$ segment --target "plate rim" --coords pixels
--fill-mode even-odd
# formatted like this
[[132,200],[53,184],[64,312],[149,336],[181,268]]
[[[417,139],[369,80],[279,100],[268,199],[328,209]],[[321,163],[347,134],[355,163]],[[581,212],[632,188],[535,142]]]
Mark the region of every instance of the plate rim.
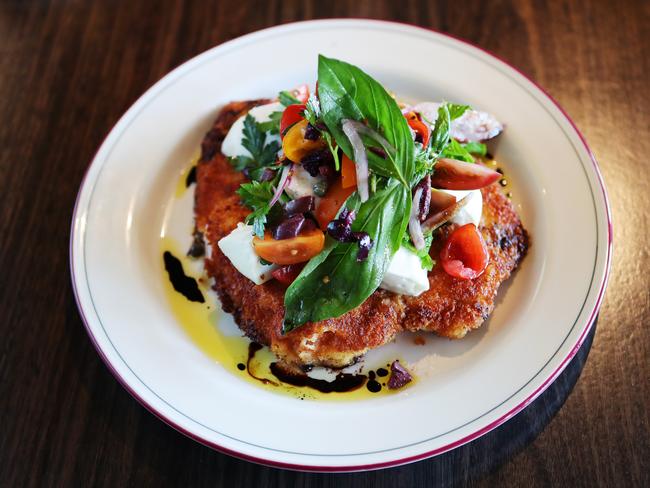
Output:
[[[546,90],[519,69],[500,57],[462,38],[430,28],[401,22],[359,18],[329,18],[285,23],[251,32],[214,46],[188,59],[156,81],[135,101],[111,128],[100,144],[82,178],[75,202],[71,223],[69,251],[71,281],[76,304],[87,332],[94,347],[111,373],[118,381],[140,404],[165,423],[186,436],[206,446],[234,457],[264,465],[294,470],[324,472],[352,472],[386,468],[414,462],[447,452],[480,437],[501,425],[521,411],[538,397],[562,372],[580,348],[593,325],[601,305],[610,275],[613,243],[613,233],[610,203],[599,166],[583,135],[566,111]],[[534,87],[555,106],[577,136],[591,162],[602,195],[607,226],[607,245],[605,251],[604,271],[593,307],[575,344],[552,373],[528,396],[507,412],[483,427],[461,438],[434,449],[419,454],[386,461],[358,465],[328,466],[290,463],[259,457],[225,447],[188,430],[160,411],[140,395],[119,372],[104,352],[93,332],[83,307],[77,285],[74,261],[74,244],[80,232],[78,218],[80,200],[98,156],[117,126],[124,123],[129,112],[158,85],[170,79],[175,74],[185,68],[187,64],[214,50],[239,41],[247,37],[276,30],[281,31],[296,25],[337,24],[363,23],[389,27],[394,26],[416,30],[448,38],[474,49],[517,73]]]

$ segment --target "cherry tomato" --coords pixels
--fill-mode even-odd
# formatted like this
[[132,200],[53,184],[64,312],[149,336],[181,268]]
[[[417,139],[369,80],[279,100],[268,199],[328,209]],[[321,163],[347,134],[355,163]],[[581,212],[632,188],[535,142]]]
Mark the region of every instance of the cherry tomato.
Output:
[[314,214],[318,222],[321,229],[326,229],[329,222],[335,218],[342,205],[347,199],[356,189],[356,187],[343,188],[340,178],[329,187],[324,197],[321,198]]
[[294,104],[286,107],[283,113],[280,123],[280,135],[282,139],[287,131],[295,124],[303,120],[303,113],[306,108],[304,104]]
[[326,142],[320,136],[317,140],[306,139],[305,135],[308,123],[305,119],[293,125],[287,132],[282,142],[282,146],[285,156],[294,163],[300,163],[303,157],[312,152],[325,146]]
[[276,280],[285,285],[288,286],[296,279],[306,264],[306,263],[301,263],[282,266],[272,271],[272,275]]
[[342,159],[341,166],[342,188],[347,188],[356,187],[357,183],[356,174],[356,167],[355,163],[344,154]]
[[307,84],[303,84],[290,91],[290,93],[303,104],[307,104],[306,103],[310,95],[309,87]]
[[426,148],[428,144],[430,136],[430,129],[424,122],[423,123],[415,112],[410,112],[405,115],[408,125],[417,133],[415,134],[420,136],[421,142],[424,148]]
[[272,263],[282,265],[287,265],[301,263],[307,261],[316,255],[320,253],[323,248],[325,239],[324,234],[320,229],[314,229],[294,237],[281,240],[275,240],[269,232],[265,233],[264,240],[256,236],[253,239],[253,244],[256,254],[265,260]]
[[485,242],[481,234],[473,223],[469,223],[454,230],[448,238],[440,253],[440,257],[443,268],[448,274],[454,277],[467,280],[476,278],[484,272],[487,266],[489,259],[487,247]]
[[469,163],[447,158],[441,158],[436,163],[431,183],[433,187],[454,190],[473,190],[482,188],[491,184],[501,178],[501,174],[485,167],[478,163]]

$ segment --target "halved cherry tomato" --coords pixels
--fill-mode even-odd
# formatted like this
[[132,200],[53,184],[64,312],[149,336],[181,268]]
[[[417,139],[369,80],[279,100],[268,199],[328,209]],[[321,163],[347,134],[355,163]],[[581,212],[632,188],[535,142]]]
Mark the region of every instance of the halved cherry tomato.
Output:
[[304,104],[294,104],[286,107],[283,113],[280,123],[280,135],[282,139],[289,128],[295,124],[303,120],[303,113],[306,108]]
[[256,236],[253,239],[253,244],[256,254],[265,260],[274,264],[285,265],[300,263],[308,260],[320,253],[324,245],[324,233],[318,229],[314,229],[294,237],[281,240],[274,240],[270,232],[265,233],[264,240]]
[[310,95],[309,87],[307,84],[302,84],[289,92],[304,105],[306,103]]
[[285,285],[288,286],[296,279],[306,264],[306,262],[302,263],[294,264],[282,266],[272,271],[272,275],[276,280]]
[[431,182],[433,187],[454,190],[473,190],[482,188],[491,184],[501,178],[501,174],[497,172],[487,168],[479,163],[468,163],[452,159],[442,158],[437,161]]
[[476,278],[482,274],[485,270],[489,261],[489,257],[486,244],[481,234],[473,223],[469,223],[454,230],[448,238],[440,253],[440,257],[443,268],[448,274],[454,277],[467,280]]
[[415,134],[420,136],[421,142],[424,148],[426,148],[428,144],[430,136],[430,129],[424,122],[423,123],[415,112],[410,112],[405,115],[408,125],[417,133]]
[[326,143],[320,136],[317,140],[306,139],[305,134],[308,122],[303,119],[291,127],[287,132],[282,142],[282,146],[285,156],[294,163],[300,163],[303,157],[315,150],[325,147]]
[[342,188],[347,188],[356,187],[357,183],[356,174],[356,168],[355,163],[344,154],[342,160],[341,164]]
[[326,229],[328,224],[331,220],[335,219],[338,212],[343,204],[347,199],[356,189],[356,187],[343,188],[340,179],[334,182],[328,189],[324,197],[321,198],[314,214],[321,228],[322,229]]

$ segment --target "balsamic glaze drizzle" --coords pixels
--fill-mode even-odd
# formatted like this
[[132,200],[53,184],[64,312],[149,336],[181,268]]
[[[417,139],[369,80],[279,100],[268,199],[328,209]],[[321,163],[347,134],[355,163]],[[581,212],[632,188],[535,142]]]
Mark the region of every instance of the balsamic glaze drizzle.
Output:
[[186,187],[189,187],[191,184],[196,183],[197,179],[197,174],[196,176],[197,171],[197,167],[196,165],[191,168],[192,169],[188,172],[185,183]]
[[180,260],[174,256],[169,251],[165,251],[163,255],[165,268],[169,276],[170,281],[176,291],[180,293],[189,300],[195,302],[204,303],[205,300],[201,292],[195,279],[186,275]]

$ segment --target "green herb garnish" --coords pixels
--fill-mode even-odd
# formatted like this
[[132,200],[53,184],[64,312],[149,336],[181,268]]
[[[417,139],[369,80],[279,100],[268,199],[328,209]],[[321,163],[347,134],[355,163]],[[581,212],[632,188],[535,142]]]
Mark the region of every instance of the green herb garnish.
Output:
[[469,142],[462,145],[469,153],[480,156],[484,157],[487,153],[487,145],[479,142]]
[[280,103],[286,107],[287,106],[295,104],[300,104],[301,102],[294,96],[288,91],[284,90],[286,91],[283,91],[279,92],[278,97]]
[[261,131],[266,132],[273,134],[279,134],[280,127],[280,123],[283,113],[282,111],[272,112],[269,116],[270,120],[263,122],[257,122],[258,126]]
[[252,209],[254,211],[246,217],[246,223],[253,225],[254,233],[262,239],[264,235],[264,227],[267,221],[267,215],[270,210],[269,203],[273,196],[274,192],[273,188],[270,182],[263,182],[253,181],[249,183],[243,183],[237,191],[243,204]]
[[271,166],[276,161],[278,152],[280,148],[280,144],[275,140],[268,142],[267,132],[263,130],[251,115],[247,114],[244,120],[243,131],[242,145],[250,154],[250,156],[238,156],[229,160],[234,169],[241,171],[247,169],[252,179],[258,179],[266,168]]
[[474,163],[474,159],[470,152],[457,141],[454,139],[452,139],[442,152],[441,157],[449,158],[458,160],[470,163]]

